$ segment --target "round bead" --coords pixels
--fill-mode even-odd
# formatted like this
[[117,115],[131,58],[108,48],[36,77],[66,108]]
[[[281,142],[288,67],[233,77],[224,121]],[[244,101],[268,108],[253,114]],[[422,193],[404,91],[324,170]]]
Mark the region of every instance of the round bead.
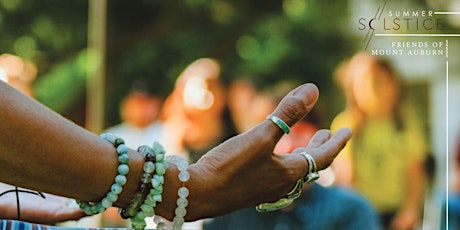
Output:
[[112,202],[113,204],[116,200],[117,202],[118,196],[118,195],[112,192],[109,192],[106,197],[106,198]]
[[121,175],[127,175],[129,171],[129,166],[126,164],[120,164],[118,167],[118,173]]
[[118,162],[122,164],[127,164],[129,162],[129,158],[128,154],[122,154],[118,156]]
[[178,176],[180,181],[183,182],[187,182],[190,178],[190,173],[189,175],[188,171],[181,171]]
[[179,216],[175,216],[173,219],[173,222],[179,224],[177,225],[182,225],[185,221],[185,219],[184,218]]
[[151,162],[155,162],[157,161],[156,159],[156,155],[152,153],[148,153],[145,157],[146,160]]
[[126,176],[122,175],[117,175],[115,178],[115,182],[120,185],[125,185],[127,181],[127,180]]
[[153,150],[148,146],[146,145],[142,145],[144,146],[140,146],[138,149],[138,152],[144,157],[148,154],[153,154]]
[[117,195],[119,195],[122,191],[122,186],[121,186],[117,184],[113,184],[111,187],[111,192]]
[[184,217],[186,214],[186,210],[185,208],[177,207],[175,210],[175,215],[180,217]]
[[119,155],[123,154],[127,154],[128,152],[128,147],[126,145],[122,144],[117,147],[117,151]]
[[106,197],[107,198],[103,198],[101,202],[102,206],[107,209],[108,208],[112,206],[113,202],[112,202]]
[[143,168],[146,173],[150,173],[154,172],[155,168],[155,163],[150,161],[146,161],[148,162],[145,162]]
[[177,166],[180,171],[184,171],[187,170],[188,166],[188,163],[183,159],[177,163]]
[[184,198],[188,196],[189,194],[189,190],[185,187],[181,187],[178,189],[178,193],[179,197],[183,197]]
[[117,147],[120,145],[125,144],[124,140],[120,138],[119,138],[115,139],[115,140],[113,144],[116,148]]
[[188,203],[188,200],[186,198],[180,197],[179,197],[176,202],[177,206],[179,207],[183,207],[183,208],[187,207]]
[[94,207],[96,207],[95,212],[98,213],[99,213],[103,212],[107,209],[103,207],[101,203],[99,203]]

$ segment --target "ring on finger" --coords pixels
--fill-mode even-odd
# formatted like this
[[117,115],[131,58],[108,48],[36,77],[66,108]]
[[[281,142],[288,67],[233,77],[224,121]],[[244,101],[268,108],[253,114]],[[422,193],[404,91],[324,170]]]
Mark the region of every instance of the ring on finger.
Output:
[[300,154],[306,158],[308,162],[308,173],[302,178],[304,183],[308,183],[312,182],[316,180],[320,177],[318,171],[317,166],[313,157],[308,153],[304,151],[300,153]]
[[289,125],[288,125],[280,118],[274,115],[270,115],[272,114],[268,115],[266,119],[270,120],[280,128],[285,134],[289,134],[290,133],[290,129]]

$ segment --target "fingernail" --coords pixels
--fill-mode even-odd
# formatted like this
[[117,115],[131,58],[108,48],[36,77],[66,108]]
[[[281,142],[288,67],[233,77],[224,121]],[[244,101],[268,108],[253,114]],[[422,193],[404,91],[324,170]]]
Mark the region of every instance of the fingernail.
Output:
[[316,85],[311,83],[308,83],[300,87],[304,94],[306,94],[307,100],[307,105],[308,107],[313,106],[316,102],[318,98],[319,94],[319,91]]
[[342,129],[338,130],[344,133],[348,136],[351,136],[352,134],[352,129],[348,127],[343,127],[345,128],[340,128]]

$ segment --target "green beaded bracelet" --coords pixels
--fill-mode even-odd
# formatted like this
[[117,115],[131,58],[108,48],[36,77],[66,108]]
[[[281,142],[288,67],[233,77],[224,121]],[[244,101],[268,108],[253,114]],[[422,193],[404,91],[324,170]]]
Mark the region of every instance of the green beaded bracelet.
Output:
[[123,188],[127,181],[126,175],[128,174],[129,170],[128,162],[129,162],[128,150],[123,139],[116,135],[111,133],[104,133],[99,136],[102,138],[113,144],[118,154],[118,159],[119,165],[117,169],[118,174],[115,178],[115,183],[111,186],[111,190],[107,194],[101,201],[95,204],[83,201],[77,200],[77,202],[82,210],[88,215],[92,215],[97,214],[103,212],[108,208],[112,206],[118,199],[118,195],[122,192]]
[[144,172],[147,173],[153,168],[155,170],[155,174],[153,176],[150,181],[152,187],[149,192],[144,201],[140,207],[135,215],[131,219],[131,225],[132,229],[137,230],[141,230],[145,229],[146,225],[145,218],[154,216],[155,214],[154,208],[156,207],[156,203],[161,202],[162,198],[164,179],[164,175],[169,164],[164,160],[165,156],[165,152],[163,148],[159,143],[155,142],[153,145],[153,147],[146,152],[142,151],[138,151],[145,157],[149,157],[148,155],[151,151],[155,157],[154,168],[150,165],[144,165]]

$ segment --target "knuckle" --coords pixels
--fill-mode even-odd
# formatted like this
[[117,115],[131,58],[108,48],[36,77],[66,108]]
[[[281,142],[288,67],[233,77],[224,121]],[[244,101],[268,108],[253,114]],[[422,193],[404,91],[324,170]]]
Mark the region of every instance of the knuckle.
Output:
[[297,98],[294,99],[288,103],[285,104],[283,110],[283,116],[287,117],[287,120],[288,118],[290,122],[293,122],[298,120],[302,118],[305,114],[305,106],[301,106],[305,104],[304,103],[303,101]]

